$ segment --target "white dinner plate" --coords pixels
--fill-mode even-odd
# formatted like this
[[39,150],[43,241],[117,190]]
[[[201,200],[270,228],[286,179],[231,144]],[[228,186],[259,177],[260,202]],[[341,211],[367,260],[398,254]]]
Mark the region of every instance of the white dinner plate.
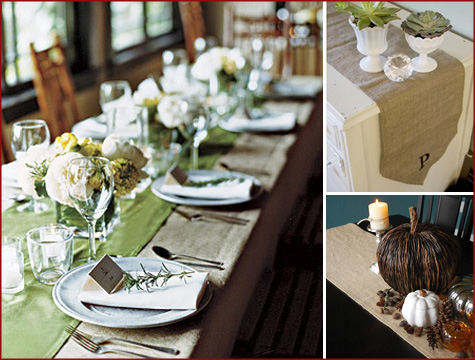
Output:
[[206,199],[185,197],[171,194],[166,194],[161,192],[161,187],[165,180],[165,175],[157,179],[152,183],[151,188],[152,192],[161,199],[178,204],[194,206],[219,206],[239,204],[250,201],[260,196],[263,191],[262,183],[256,178],[250,175],[242,173],[229,171],[223,172],[224,171],[206,170],[193,170],[186,173],[196,181],[204,181],[213,179],[223,177],[223,174],[236,177],[238,178],[251,179],[254,185],[254,188],[250,197],[243,198],[243,197],[238,198],[216,199]]
[[[66,314],[78,320],[97,325],[114,328],[141,328],[158,327],[178,322],[196,314],[208,305],[212,297],[212,291],[208,285],[197,309],[191,310],[159,310],[135,309],[111,307],[89,304],[85,304],[78,300],[78,296],[88,273],[94,267],[96,263],[90,263],[78,267],[68,272],[61,277],[55,285],[53,289],[53,299],[58,308]],[[139,270],[142,263],[148,271],[157,271],[161,268],[161,264],[165,263],[167,268],[172,272],[191,271],[197,271],[188,266],[172,261],[154,258],[136,257],[126,257],[114,259],[123,270],[128,272]]]

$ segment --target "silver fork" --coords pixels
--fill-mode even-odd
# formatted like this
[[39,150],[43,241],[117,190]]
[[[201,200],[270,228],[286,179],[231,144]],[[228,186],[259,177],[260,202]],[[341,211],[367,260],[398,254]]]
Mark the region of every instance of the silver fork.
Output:
[[114,353],[126,355],[131,355],[136,357],[153,359],[155,357],[152,357],[145,355],[118,349],[113,349],[103,346],[99,345],[95,343],[89,339],[79,334],[75,333],[71,335],[73,340],[85,349],[91,352],[98,354],[110,353]]
[[179,355],[179,350],[171,348],[161,346],[157,346],[146,344],[141,343],[130,340],[120,338],[100,336],[96,336],[88,334],[69,325],[68,325],[66,329],[67,332],[72,335],[76,334],[84,337],[99,345],[105,343],[113,341],[118,341],[148,348],[167,353],[173,355]]
[[195,213],[191,214],[177,209],[175,211],[182,216],[193,222],[196,221],[200,221],[204,219],[209,218],[218,220],[232,224],[239,225],[245,225],[250,221],[247,219],[245,219],[231,216],[221,215],[209,213]]

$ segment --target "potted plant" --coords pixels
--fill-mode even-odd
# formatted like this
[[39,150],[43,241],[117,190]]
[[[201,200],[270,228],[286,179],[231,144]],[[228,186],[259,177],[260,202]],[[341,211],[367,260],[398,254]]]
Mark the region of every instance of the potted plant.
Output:
[[388,47],[387,39],[388,23],[394,20],[401,19],[395,14],[401,9],[395,8],[389,8],[384,6],[384,2],[360,2],[361,6],[346,2],[336,2],[335,6],[338,12],[346,12],[350,13],[349,23],[353,28],[355,32],[357,40],[357,48],[360,53],[367,56],[360,61],[360,66],[362,70],[373,73],[382,71],[386,59],[381,55]]
[[417,58],[412,59],[414,71],[426,73],[435,70],[437,66],[437,62],[433,59],[427,56],[438,48],[443,41],[446,31],[451,30],[450,20],[446,19],[441,13],[428,10],[423,12],[414,13],[408,16],[406,20],[402,22],[401,27],[404,31],[406,40],[411,48],[420,54]]

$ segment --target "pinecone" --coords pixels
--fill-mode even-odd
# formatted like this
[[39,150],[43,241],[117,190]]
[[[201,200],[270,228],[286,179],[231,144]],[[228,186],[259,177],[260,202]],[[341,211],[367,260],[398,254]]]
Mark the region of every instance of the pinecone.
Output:
[[417,327],[415,330],[414,335],[418,337],[421,337],[423,332],[423,327]]
[[[443,300],[445,301],[441,301],[439,309],[439,319],[440,325],[444,325],[449,321],[453,320],[454,318],[453,312],[452,310],[452,306],[448,300]],[[439,326],[439,330],[443,327]]]
[[427,327],[427,340],[430,347],[434,350],[434,348],[438,348],[439,342],[438,334],[438,330],[436,326],[429,326],[431,327]]

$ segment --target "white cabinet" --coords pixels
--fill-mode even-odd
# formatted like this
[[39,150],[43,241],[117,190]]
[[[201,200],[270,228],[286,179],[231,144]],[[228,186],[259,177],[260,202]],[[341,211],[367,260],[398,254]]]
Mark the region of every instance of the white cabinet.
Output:
[[[381,142],[379,124],[379,109],[375,102],[331,66],[327,64],[327,101],[326,122],[327,134],[326,139],[327,147],[326,151],[327,159],[327,192],[347,192],[351,191],[364,192],[441,192],[458,180],[465,156],[469,148],[473,132],[473,43],[453,33],[448,33],[440,49],[461,61],[465,69],[465,76],[463,110],[458,125],[458,131],[442,158],[435,164],[430,169],[423,185],[411,185],[381,177],[380,167]],[[408,13],[402,10],[400,17],[405,18]],[[399,22],[394,22],[395,26],[399,26]]]

